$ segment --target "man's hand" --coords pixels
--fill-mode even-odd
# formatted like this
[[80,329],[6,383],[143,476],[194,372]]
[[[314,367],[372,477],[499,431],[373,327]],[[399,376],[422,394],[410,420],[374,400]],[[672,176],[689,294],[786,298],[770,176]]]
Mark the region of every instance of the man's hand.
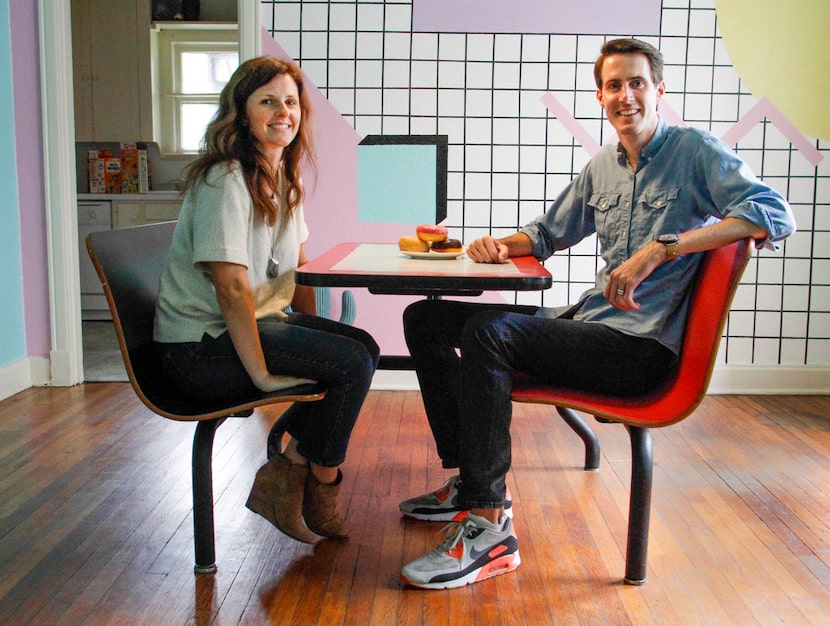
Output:
[[506,263],[510,257],[526,256],[532,254],[532,246],[530,238],[524,233],[520,232],[497,240],[489,235],[478,238],[468,245],[467,254],[473,261],[480,263]]
[[[611,272],[604,290],[604,296],[615,307],[622,310],[638,310],[640,305],[634,300],[634,293],[637,286],[661,264],[666,261],[665,246],[657,241],[650,241],[627,260]],[[748,237],[758,240],[767,238],[769,234],[763,229],[741,218],[727,217],[722,220],[706,226],[680,233],[679,251],[681,255],[714,249]]]
[[502,263],[506,262],[509,256],[509,249],[507,245],[501,243],[491,236],[487,235],[479,238],[469,244],[466,251],[469,258],[478,263]]
[[641,307],[634,299],[634,294],[638,285],[666,260],[665,247],[660,242],[652,241],[645,245],[632,256],[611,272],[607,283],[604,289],[604,295],[611,305],[621,310],[637,310]]

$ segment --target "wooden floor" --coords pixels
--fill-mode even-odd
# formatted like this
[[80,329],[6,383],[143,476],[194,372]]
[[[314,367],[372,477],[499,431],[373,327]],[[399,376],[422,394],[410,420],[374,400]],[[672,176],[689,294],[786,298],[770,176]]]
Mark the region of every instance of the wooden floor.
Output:
[[629,474],[629,439],[620,425],[595,424],[603,449],[600,472],[583,472],[581,443],[548,408],[516,404],[514,420],[514,464],[510,479],[523,564],[516,572],[458,590],[420,591],[400,586],[399,567],[433,547],[441,525],[403,520],[397,510],[398,501],[437,486],[447,477],[436,458],[417,392],[371,392],[360,418],[345,466],[343,505],[354,529],[350,539],[308,546],[289,539],[243,507],[256,469],[264,460],[264,438],[279,409],[227,421],[218,431],[214,457],[218,574],[194,577],[189,463],[193,425],[170,422],[147,412],[124,383],[94,383],[67,389],[32,388],[0,403],[0,624],[291,624],[295,625],[510,624],[830,624],[830,397],[712,396],[686,422],[654,432],[655,476],[647,585],[636,587],[622,585]]

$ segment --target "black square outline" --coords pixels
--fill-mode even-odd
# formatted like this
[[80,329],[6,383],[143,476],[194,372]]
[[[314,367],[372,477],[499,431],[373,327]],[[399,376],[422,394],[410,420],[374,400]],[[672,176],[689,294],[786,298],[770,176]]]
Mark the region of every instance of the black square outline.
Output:
[[436,206],[435,223],[438,224],[447,218],[447,183],[448,161],[448,135],[367,135],[360,141],[358,145],[435,145],[436,149]]

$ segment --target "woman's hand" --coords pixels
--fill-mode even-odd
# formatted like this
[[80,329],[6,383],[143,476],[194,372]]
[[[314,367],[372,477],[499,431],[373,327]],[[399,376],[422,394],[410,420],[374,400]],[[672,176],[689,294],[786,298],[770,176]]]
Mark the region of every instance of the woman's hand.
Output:
[[209,264],[220,308],[235,349],[247,373],[257,388],[265,392],[274,391],[313,381],[286,376],[273,375],[268,371],[260,339],[254,311],[253,296],[247,276],[247,268],[238,264],[214,262]]
[[253,380],[258,389],[266,393],[279,391],[302,385],[313,384],[318,383],[315,380],[282,375],[268,374],[260,380]]

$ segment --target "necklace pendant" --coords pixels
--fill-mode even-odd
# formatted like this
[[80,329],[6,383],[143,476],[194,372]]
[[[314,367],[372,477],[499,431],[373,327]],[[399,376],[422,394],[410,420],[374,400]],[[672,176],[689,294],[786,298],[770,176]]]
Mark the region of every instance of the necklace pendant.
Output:
[[279,262],[272,256],[268,261],[266,273],[268,277],[273,279],[277,277],[279,272]]

